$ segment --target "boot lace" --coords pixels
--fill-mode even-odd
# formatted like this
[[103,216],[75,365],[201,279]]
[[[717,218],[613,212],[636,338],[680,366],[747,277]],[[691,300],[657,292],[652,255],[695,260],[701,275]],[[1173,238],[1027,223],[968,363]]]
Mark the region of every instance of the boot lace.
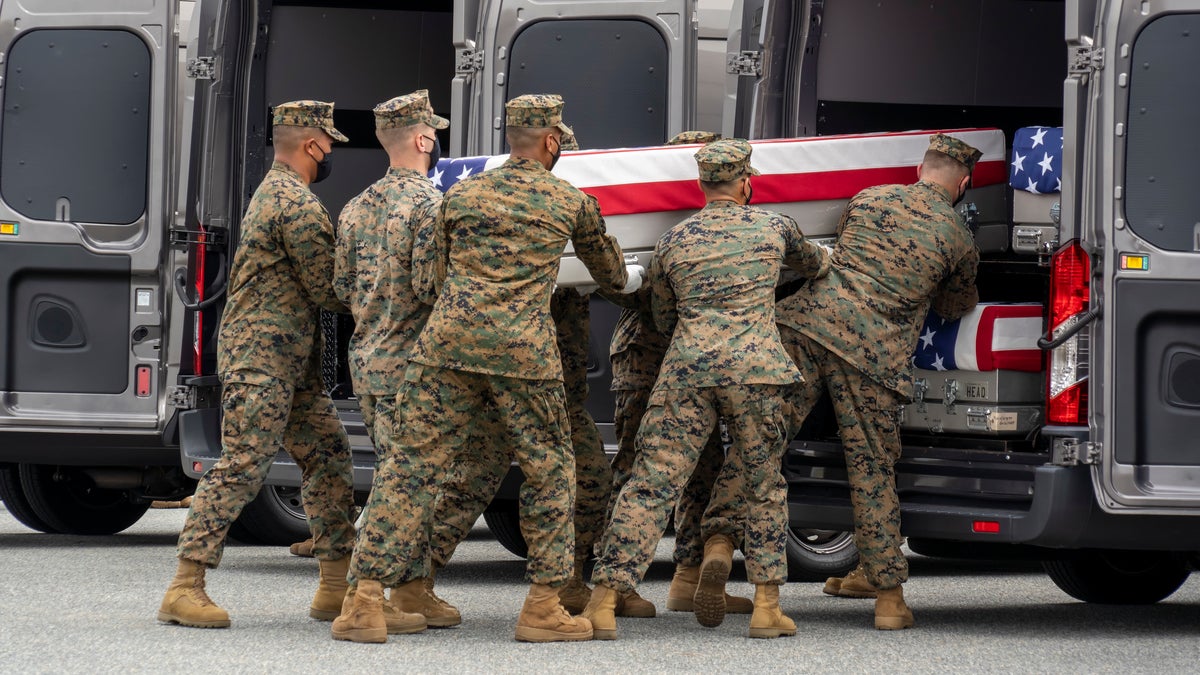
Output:
[[198,579],[191,589],[191,597],[199,606],[214,606],[217,604],[208,596],[202,581]]

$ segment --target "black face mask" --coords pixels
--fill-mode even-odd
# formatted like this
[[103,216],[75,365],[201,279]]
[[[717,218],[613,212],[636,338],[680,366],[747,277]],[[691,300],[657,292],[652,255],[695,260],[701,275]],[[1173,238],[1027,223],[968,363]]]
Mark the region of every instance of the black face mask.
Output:
[[[427,173],[432,172],[441,158],[442,152],[439,139],[435,136],[433,139],[433,148],[427,153],[430,157],[429,167]],[[429,141],[429,137],[422,137]]]
[[561,156],[562,152],[562,147],[560,141],[558,144],[557,151],[551,154],[552,158],[549,169],[551,172],[559,160]]
[[972,187],[970,179],[968,181],[967,186],[952,203],[952,207],[956,207],[962,202],[965,197],[966,193]]
[[330,174],[332,170],[332,152],[327,152],[320,161],[316,161],[317,167],[316,175],[312,182],[314,183],[318,183],[326,179]]
[[749,191],[747,195],[745,204],[748,205],[752,203],[754,189],[752,183],[749,186]]

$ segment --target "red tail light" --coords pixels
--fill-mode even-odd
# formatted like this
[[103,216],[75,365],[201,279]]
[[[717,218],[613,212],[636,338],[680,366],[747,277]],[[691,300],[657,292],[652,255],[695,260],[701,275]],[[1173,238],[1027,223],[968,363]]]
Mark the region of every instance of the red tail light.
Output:
[[[1087,334],[1081,331],[1050,352],[1050,365],[1047,371],[1047,418],[1050,424],[1079,425],[1087,424],[1088,408],[1087,386],[1089,347]],[[1090,259],[1077,241],[1072,241],[1060,248],[1051,261],[1050,298],[1050,317],[1051,337],[1055,337],[1075,322],[1081,320],[1089,305],[1090,291]]]
[[[196,303],[204,300],[205,279],[206,273],[205,267],[206,257],[206,238],[203,224],[198,224],[199,230],[198,243],[196,251],[194,269],[194,283]],[[199,375],[203,374],[203,311],[195,311],[194,316],[193,353],[193,374]]]

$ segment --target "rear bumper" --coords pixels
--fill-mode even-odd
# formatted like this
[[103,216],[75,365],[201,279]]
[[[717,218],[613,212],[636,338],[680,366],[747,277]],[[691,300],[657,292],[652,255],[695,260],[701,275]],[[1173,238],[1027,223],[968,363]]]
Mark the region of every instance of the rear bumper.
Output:
[[175,466],[177,459],[177,449],[164,441],[164,434],[157,430],[135,433],[124,430],[46,428],[27,431],[0,430],[0,462],[85,466],[143,467],[154,466]]
[[[1200,518],[1176,516],[1115,515],[1104,512],[1097,503],[1091,466],[1056,466],[1045,464],[1049,457],[1041,453],[918,447],[906,447],[897,466],[897,484],[901,500],[902,533],[909,537],[970,542],[1024,544],[1050,548],[1106,548],[1160,550],[1194,550],[1200,548]],[[841,448],[833,443],[794,442],[785,460],[784,473],[789,485],[789,519],[794,528],[852,529],[853,524]],[[976,522],[992,523],[994,532],[977,532]]]

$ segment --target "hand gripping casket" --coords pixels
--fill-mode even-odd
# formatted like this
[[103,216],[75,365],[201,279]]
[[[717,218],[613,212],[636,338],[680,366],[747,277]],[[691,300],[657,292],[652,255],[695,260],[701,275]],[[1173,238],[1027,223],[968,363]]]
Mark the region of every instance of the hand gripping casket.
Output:
[[982,303],[958,321],[946,321],[932,311],[924,323],[913,357],[914,394],[912,403],[903,408],[901,427],[908,432],[933,435],[940,434],[1006,436],[1024,436],[1042,425],[1045,380],[1042,371],[1042,353],[1035,343],[1041,334],[1043,310],[1041,304],[998,304]]

